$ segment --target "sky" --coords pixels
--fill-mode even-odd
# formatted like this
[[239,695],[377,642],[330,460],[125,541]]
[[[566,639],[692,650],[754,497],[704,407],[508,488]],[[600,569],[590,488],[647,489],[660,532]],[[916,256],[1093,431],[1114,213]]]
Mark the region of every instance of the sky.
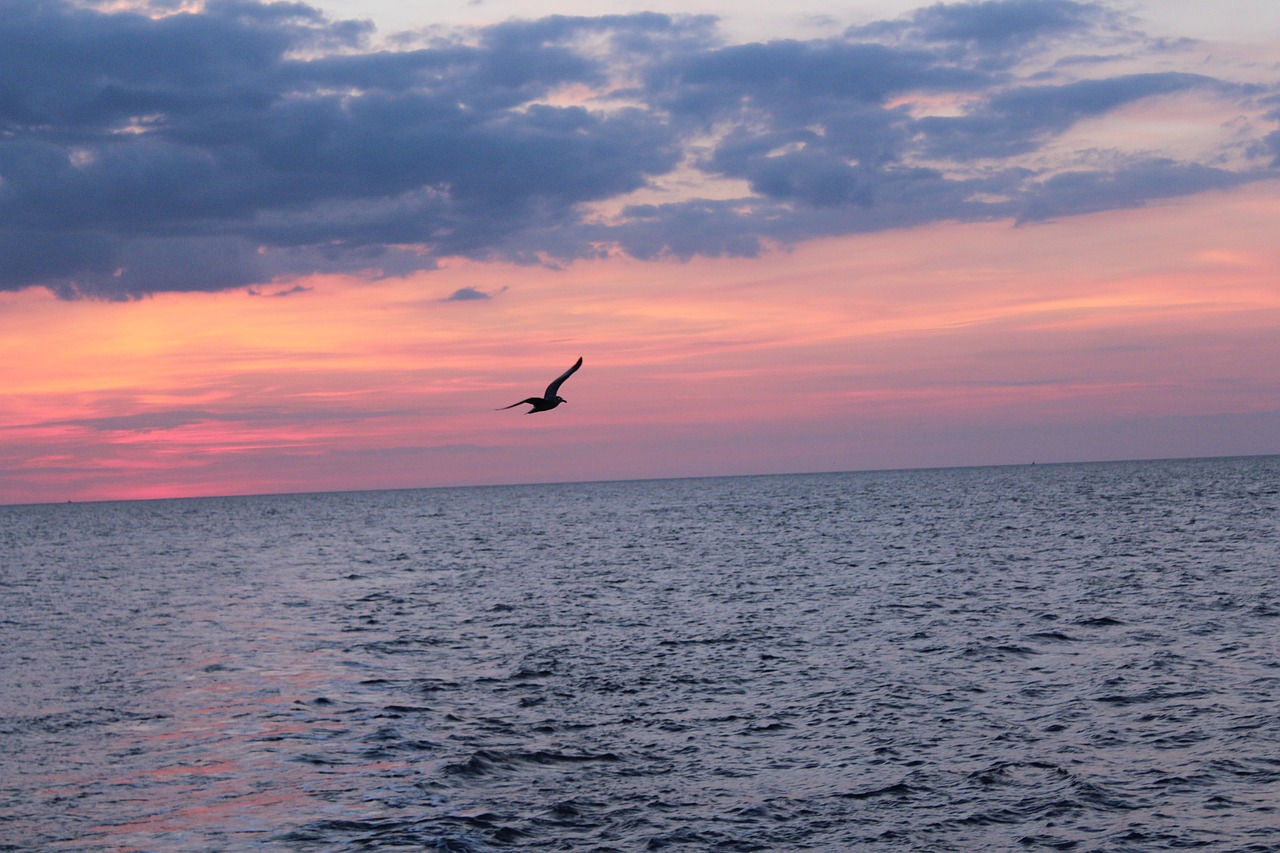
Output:
[[[254,0],[0,0],[0,503],[13,503],[1280,453],[1280,18],[1267,2],[1106,2],[1011,0],[947,3],[801,1],[787,4],[548,0],[258,2]],[[560,389],[566,404],[535,416],[498,408],[540,392],[581,355],[585,365]]]

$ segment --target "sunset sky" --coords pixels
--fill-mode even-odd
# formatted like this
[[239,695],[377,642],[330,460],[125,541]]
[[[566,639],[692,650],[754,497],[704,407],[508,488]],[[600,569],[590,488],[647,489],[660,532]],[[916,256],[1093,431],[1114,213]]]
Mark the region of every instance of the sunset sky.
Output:
[[[944,4],[808,0],[787,4],[495,0],[430,3],[342,0],[316,3],[0,0],[0,503],[14,503],[709,475],[1280,453],[1280,19],[1271,0],[1214,3],[1017,0]],[[560,389],[568,403],[543,415],[496,409],[537,393],[581,355],[585,366]]]

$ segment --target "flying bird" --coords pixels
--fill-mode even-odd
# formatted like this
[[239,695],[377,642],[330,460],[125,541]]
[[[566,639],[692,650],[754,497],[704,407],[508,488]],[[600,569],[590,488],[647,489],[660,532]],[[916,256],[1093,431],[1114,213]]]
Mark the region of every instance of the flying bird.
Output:
[[533,407],[526,413],[542,412],[550,410],[567,401],[558,395],[559,388],[570,376],[582,366],[583,360],[580,356],[571,367],[547,386],[543,397],[531,397],[505,407],[501,407],[499,410],[509,409],[522,404],[529,404]]

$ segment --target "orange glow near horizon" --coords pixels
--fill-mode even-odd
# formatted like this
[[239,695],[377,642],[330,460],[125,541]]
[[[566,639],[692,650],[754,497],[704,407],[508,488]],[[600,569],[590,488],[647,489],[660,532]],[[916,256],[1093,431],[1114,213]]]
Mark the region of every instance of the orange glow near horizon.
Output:
[[[1273,241],[1280,182],[1149,207],[1016,228],[1007,223],[950,225],[825,240],[757,259],[699,259],[684,264],[615,258],[554,269],[455,261],[434,272],[380,282],[332,275],[259,287],[261,293],[308,288],[282,299],[245,293],[168,294],[130,303],[60,302],[39,289],[0,295],[6,330],[0,338],[0,503],[177,496],[1004,462],[1124,456],[1135,452],[1105,439],[1158,421],[1195,435],[1194,418],[1275,417],[1280,384],[1280,250]],[[569,404],[537,417],[493,410],[540,390],[580,354],[586,365],[562,390]],[[1243,433],[1217,443],[1185,444],[1195,454],[1280,451],[1276,440]],[[492,294],[487,300],[447,301],[461,287]],[[1171,439],[1153,446],[1151,456],[1184,447]]]

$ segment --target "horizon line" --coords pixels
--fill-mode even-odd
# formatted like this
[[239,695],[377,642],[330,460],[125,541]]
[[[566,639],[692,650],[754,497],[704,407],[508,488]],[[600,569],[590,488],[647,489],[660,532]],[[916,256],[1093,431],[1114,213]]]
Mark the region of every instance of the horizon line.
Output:
[[1223,460],[1230,459],[1260,459],[1280,456],[1280,452],[1267,452],[1183,457],[1157,457],[1130,459],[1094,459],[963,464],[959,465],[929,465],[904,467],[726,474],[696,474],[676,476],[624,477],[613,479],[557,480],[508,483],[407,486],[380,488],[320,490],[291,492],[254,492],[208,495],[194,495],[146,498],[112,498],[21,503],[0,503],[0,509],[63,506],[70,504],[142,503],[169,501],[220,500],[244,498],[295,497],[318,495],[364,494],[378,492],[421,491],[460,489],[490,489],[618,483],[636,483],[691,480],[888,473],[963,470],[990,468],[1043,467],[1075,465],[1095,465]]

